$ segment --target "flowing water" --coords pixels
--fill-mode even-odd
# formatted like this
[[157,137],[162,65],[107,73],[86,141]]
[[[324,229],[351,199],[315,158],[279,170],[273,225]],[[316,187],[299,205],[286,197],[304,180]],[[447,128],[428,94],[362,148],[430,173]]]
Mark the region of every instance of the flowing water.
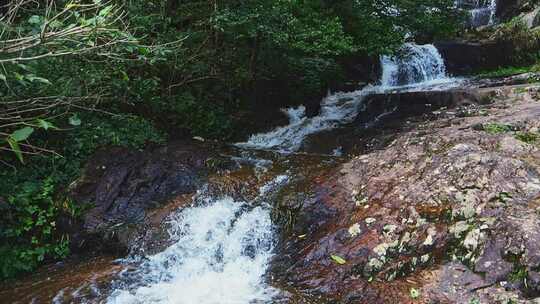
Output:
[[275,231],[270,215],[271,207],[264,201],[265,195],[287,182],[288,177],[280,174],[271,182],[260,188],[259,202],[237,202],[230,198],[205,198],[194,207],[186,209],[171,217],[169,233],[170,238],[174,243],[162,252],[152,256],[127,259],[123,263],[133,266],[127,268],[113,285],[114,290],[106,302],[112,304],[208,304],[269,303],[278,292],[266,283],[265,275],[271,258],[276,240]]
[[381,84],[384,87],[413,86],[422,83],[426,83],[438,81],[443,81],[447,79],[444,61],[437,49],[432,45],[419,45],[408,43],[399,49],[395,56],[381,56],[382,71]]
[[[87,293],[93,295],[93,299],[79,298],[80,288],[69,294],[68,288],[63,288],[54,298],[55,303],[74,302],[78,303],[145,304],[231,304],[274,303],[285,293],[272,286],[268,277],[268,271],[277,242],[277,232],[271,217],[273,193],[291,183],[293,156],[285,157],[286,164],[279,173],[270,172],[271,180],[260,187],[258,196],[251,200],[235,200],[227,196],[210,195],[203,190],[193,200],[192,207],[182,209],[170,216],[167,225],[169,246],[157,254],[137,254],[116,262],[116,267],[122,269],[115,274],[107,274],[107,287],[100,289],[97,283],[92,283]],[[277,128],[269,133],[253,135],[247,142],[238,144],[241,148],[266,149],[282,152],[293,152],[301,149],[304,139],[309,135],[351,123],[357,115],[363,100],[370,94],[396,90],[433,89],[435,84],[452,83],[452,79],[446,76],[444,62],[434,45],[407,44],[393,56],[384,56],[380,58],[383,71],[380,84],[366,87],[353,92],[332,94],[322,100],[320,114],[310,118],[306,117],[304,107],[285,109],[290,121],[289,125]],[[260,174],[266,174],[273,161],[242,156],[246,163],[253,163],[254,170]],[[308,169],[304,159],[302,174],[305,178]],[[316,165],[318,171],[322,163],[319,159]],[[340,154],[340,148],[335,148],[335,154]]]
[[460,0],[456,2],[456,6],[463,9],[467,12],[469,16],[468,25],[474,28],[482,26],[491,25],[495,23],[495,17],[497,6],[497,0]]
[[289,118],[289,124],[266,133],[258,134],[251,136],[247,142],[237,144],[237,146],[244,148],[257,149],[267,149],[276,150],[283,153],[287,153],[297,151],[301,149],[304,139],[308,136],[326,130],[335,128],[343,124],[352,122],[358,112],[358,106],[366,96],[377,91],[378,87],[369,86],[361,90],[345,93],[341,92],[328,96],[322,100],[320,114],[309,119],[305,114],[305,108],[301,106],[297,108],[291,108],[284,110]]
[[289,116],[289,124],[275,129],[267,133],[256,134],[250,137],[247,142],[236,144],[240,147],[254,149],[268,149],[288,153],[300,150],[306,137],[319,132],[336,128],[343,125],[351,123],[357,115],[363,100],[370,94],[394,91],[434,90],[445,89],[456,85],[460,80],[447,77],[444,61],[437,49],[432,45],[418,45],[411,43],[407,43],[393,56],[381,56],[380,61],[382,69],[381,83],[376,86],[367,86],[357,91],[349,92],[340,92],[330,95],[322,100],[320,114],[310,118],[306,117],[304,107],[292,108],[282,110]]

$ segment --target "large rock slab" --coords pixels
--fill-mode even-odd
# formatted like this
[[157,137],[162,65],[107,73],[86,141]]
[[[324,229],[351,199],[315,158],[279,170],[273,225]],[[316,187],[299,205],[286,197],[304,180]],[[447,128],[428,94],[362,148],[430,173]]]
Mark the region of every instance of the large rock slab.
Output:
[[464,105],[481,103],[483,96],[473,89],[450,89],[452,90],[407,92],[396,92],[392,93],[376,94],[368,96],[362,104],[356,122],[362,124],[370,124],[382,120],[389,120],[402,119],[427,113],[443,108],[452,108],[460,105]]
[[536,137],[540,129],[540,106],[537,88],[487,88],[495,97],[494,103],[483,107],[480,111],[460,116],[456,115],[458,108],[440,112],[438,120],[417,125],[416,129],[401,135],[388,147],[356,158],[340,167],[333,175],[317,178],[312,197],[302,204],[291,236],[283,246],[284,252],[279,261],[283,278],[302,292],[332,303],[470,303],[507,303],[508,298],[522,304],[529,297],[540,296],[537,283],[540,264],[540,213],[540,147]]
[[496,16],[499,20],[504,21],[508,21],[517,16],[523,12],[529,12],[533,10],[537,6],[537,2],[533,0],[498,0],[497,3]]
[[443,41],[435,43],[435,45],[441,54],[445,61],[447,72],[453,75],[460,75],[469,74],[477,71],[493,69],[502,66],[511,65],[514,51],[513,46],[498,42],[486,40],[488,41],[477,42],[455,41]]
[[[75,221],[71,219],[60,228],[70,233],[75,251],[82,249],[125,250],[131,246],[138,236],[136,232],[141,230],[148,224],[157,223],[169,213],[169,209],[178,208],[190,201],[189,199],[205,182],[209,171],[208,162],[214,155],[202,145],[190,142],[177,142],[164,147],[150,148],[144,151],[139,151],[117,147],[107,148],[98,152],[88,161],[81,178],[71,186],[71,198],[84,210],[82,219]],[[165,207],[168,211],[158,212]]]

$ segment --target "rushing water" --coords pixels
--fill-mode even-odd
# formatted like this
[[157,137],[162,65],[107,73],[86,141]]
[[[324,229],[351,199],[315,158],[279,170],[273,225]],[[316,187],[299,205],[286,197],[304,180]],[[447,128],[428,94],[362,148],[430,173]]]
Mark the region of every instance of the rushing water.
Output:
[[381,93],[394,90],[431,90],[438,89],[442,86],[449,87],[455,84],[458,80],[447,77],[444,61],[437,49],[432,45],[419,45],[407,43],[393,56],[381,56],[380,61],[382,69],[381,85],[373,86],[367,86],[357,91],[344,93],[340,92],[330,95],[322,100],[320,114],[311,118],[306,117],[304,106],[283,110],[289,118],[289,124],[275,129],[270,132],[252,135],[247,142],[236,144],[241,147],[255,149],[269,149],[287,153],[300,150],[303,142],[308,136],[322,131],[332,129],[352,122],[358,113],[359,107],[366,96],[376,93]]
[[[193,207],[185,208],[170,216],[168,226],[169,246],[161,252],[148,256],[133,256],[120,261],[123,270],[114,279],[103,295],[105,302],[111,304],[231,304],[271,303],[283,296],[282,292],[268,284],[267,272],[273,255],[277,237],[271,218],[271,199],[278,189],[289,182],[289,175],[279,175],[260,188],[258,197],[249,202],[234,200],[228,197],[205,196],[204,191],[195,198]],[[299,150],[305,138],[311,134],[338,127],[354,120],[365,97],[374,93],[382,93],[391,90],[430,89],[434,84],[450,81],[445,72],[444,62],[434,46],[407,44],[394,56],[381,56],[382,74],[381,83],[376,86],[368,86],[353,92],[332,94],[322,100],[320,114],[310,118],[306,117],[304,107],[284,109],[289,118],[289,124],[267,133],[254,135],[245,143],[237,144],[243,147],[291,152]],[[241,159],[250,163],[263,175],[271,161],[253,158]],[[65,295],[63,289],[56,298],[60,303]],[[339,148],[334,151],[337,156],[341,153]]]
[[381,56],[382,74],[381,81],[382,87],[393,87],[407,85],[411,85],[445,79],[446,77],[446,68],[443,59],[437,49],[432,44],[424,45],[419,45],[408,43],[399,49],[395,56]]
[[465,10],[466,10],[469,16],[469,26],[474,28],[482,26],[491,25],[495,23],[495,17],[497,6],[497,0],[456,0],[456,6]]
[[[270,206],[265,203],[254,204],[245,202],[238,202],[226,197],[217,199],[208,197],[200,206],[185,209],[171,218],[169,234],[173,244],[162,252],[152,256],[124,261],[129,266],[113,284],[114,290],[106,302],[112,304],[151,304],[229,304],[269,303],[277,292],[266,283],[265,276],[273,251],[275,240],[274,229],[270,215]],[[287,176],[280,176],[260,189],[260,198],[264,199],[265,195],[273,189],[287,182]]]
[[320,114],[311,118],[306,117],[304,107],[292,108],[284,110],[289,118],[289,124],[285,126],[277,128],[267,133],[258,134],[251,136],[247,142],[237,144],[238,147],[257,149],[270,149],[285,153],[297,151],[301,148],[304,139],[308,136],[325,130],[332,129],[342,124],[352,122],[358,111],[358,106],[366,95],[375,92],[377,88],[370,86],[361,90],[345,93],[341,92],[328,96],[322,100]]

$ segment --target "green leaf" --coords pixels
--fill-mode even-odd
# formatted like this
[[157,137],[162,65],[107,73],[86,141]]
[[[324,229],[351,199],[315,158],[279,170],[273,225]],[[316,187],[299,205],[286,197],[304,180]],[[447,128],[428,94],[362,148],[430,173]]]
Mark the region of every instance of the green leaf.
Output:
[[44,78],[31,75],[27,75],[26,78],[32,82],[37,82],[35,81],[49,85],[51,85],[51,82],[47,79]]
[[27,83],[24,79],[25,77],[19,73],[15,72],[13,72],[13,74],[15,77],[15,78],[21,85],[26,86],[27,84]]
[[54,129],[59,129],[51,123],[47,121],[41,119],[37,119],[36,121],[38,126],[41,128],[45,129],[43,130]]
[[16,141],[9,137],[8,136],[7,141],[10,146],[12,150],[15,154],[19,160],[20,162],[24,164],[24,160],[20,147]]
[[28,21],[30,24],[34,24],[38,25],[42,23],[42,17],[37,15],[34,15],[30,17]]
[[410,291],[410,296],[412,299],[416,299],[420,297],[420,291],[414,288],[411,288]]
[[24,128],[14,131],[10,136],[10,138],[16,142],[18,142],[26,140],[34,131],[35,130],[31,127],[24,127]]
[[63,23],[57,20],[53,20],[53,21],[49,23],[49,26],[54,29],[57,29],[62,27],[63,25]]
[[331,259],[336,263],[340,265],[343,265],[347,263],[347,261],[343,258],[337,255],[331,255]]
[[81,5],[73,3],[69,3],[66,5],[66,9],[76,8],[80,6]]
[[6,76],[4,74],[0,74],[0,80],[5,81],[7,80]]
[[23,64],[17,64],[18,67],[24,70],[29,72],[33,72],[31,68],[27,65]]
[[69,118],[69,124],[73,126],[80,126],[82,122],[80,118],[76,115],[74,115]]
[[99,12],[99,16],[104,17],[105,17],[112,11],[113,7],[114,6],[110,5],[104,8]]

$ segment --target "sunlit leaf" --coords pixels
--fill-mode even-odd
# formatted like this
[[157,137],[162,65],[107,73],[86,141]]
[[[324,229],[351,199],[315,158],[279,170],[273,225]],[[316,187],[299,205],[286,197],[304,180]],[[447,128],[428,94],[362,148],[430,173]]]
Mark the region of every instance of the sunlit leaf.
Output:
[[99,16],[104,17],[105,17],[110,14],[111,10],[112,12],[113,6],[111,5],[104,7],[99,13]]
[[43,83],[49,85],[51,85],[51,82],[47,79],[44,78],[31,75],[26,76],[26,78],[32,82],[38,82]]
[[411,288],[410,291],[410,296],[412,299],[416,299],[420,297],[420,291],[414,288]]
[[51,123],[47,121],[41,119],[37,119],[36,121],[39,127],[40,127],[46,130],[51,129],[59,129]]
[[42,23],[42,17],[37,15],[34,15],[30,17],[28,21],[31,25],[32,24],[38,25]]
[[331,259],[336,263],[340,265],[343,265],[347,263],[347,261],[343,258],[337,255],[331,255]]
[[23,141],[27,139],[34,131],[35,130],[31,127],[24,127],[24,128],[14,131],[9,137],[13,140],[17,142]]
[[80,118],[76,115],[74,115],[69,118],[69,124],[73,126],[80,126],[82,122]]
[[11,149],[15,154],[19,160],[20,162],[24,164],[24,160],[20,147],[16,141],[11,138],[8,137],[7,140],[8,144],[10,145]]

